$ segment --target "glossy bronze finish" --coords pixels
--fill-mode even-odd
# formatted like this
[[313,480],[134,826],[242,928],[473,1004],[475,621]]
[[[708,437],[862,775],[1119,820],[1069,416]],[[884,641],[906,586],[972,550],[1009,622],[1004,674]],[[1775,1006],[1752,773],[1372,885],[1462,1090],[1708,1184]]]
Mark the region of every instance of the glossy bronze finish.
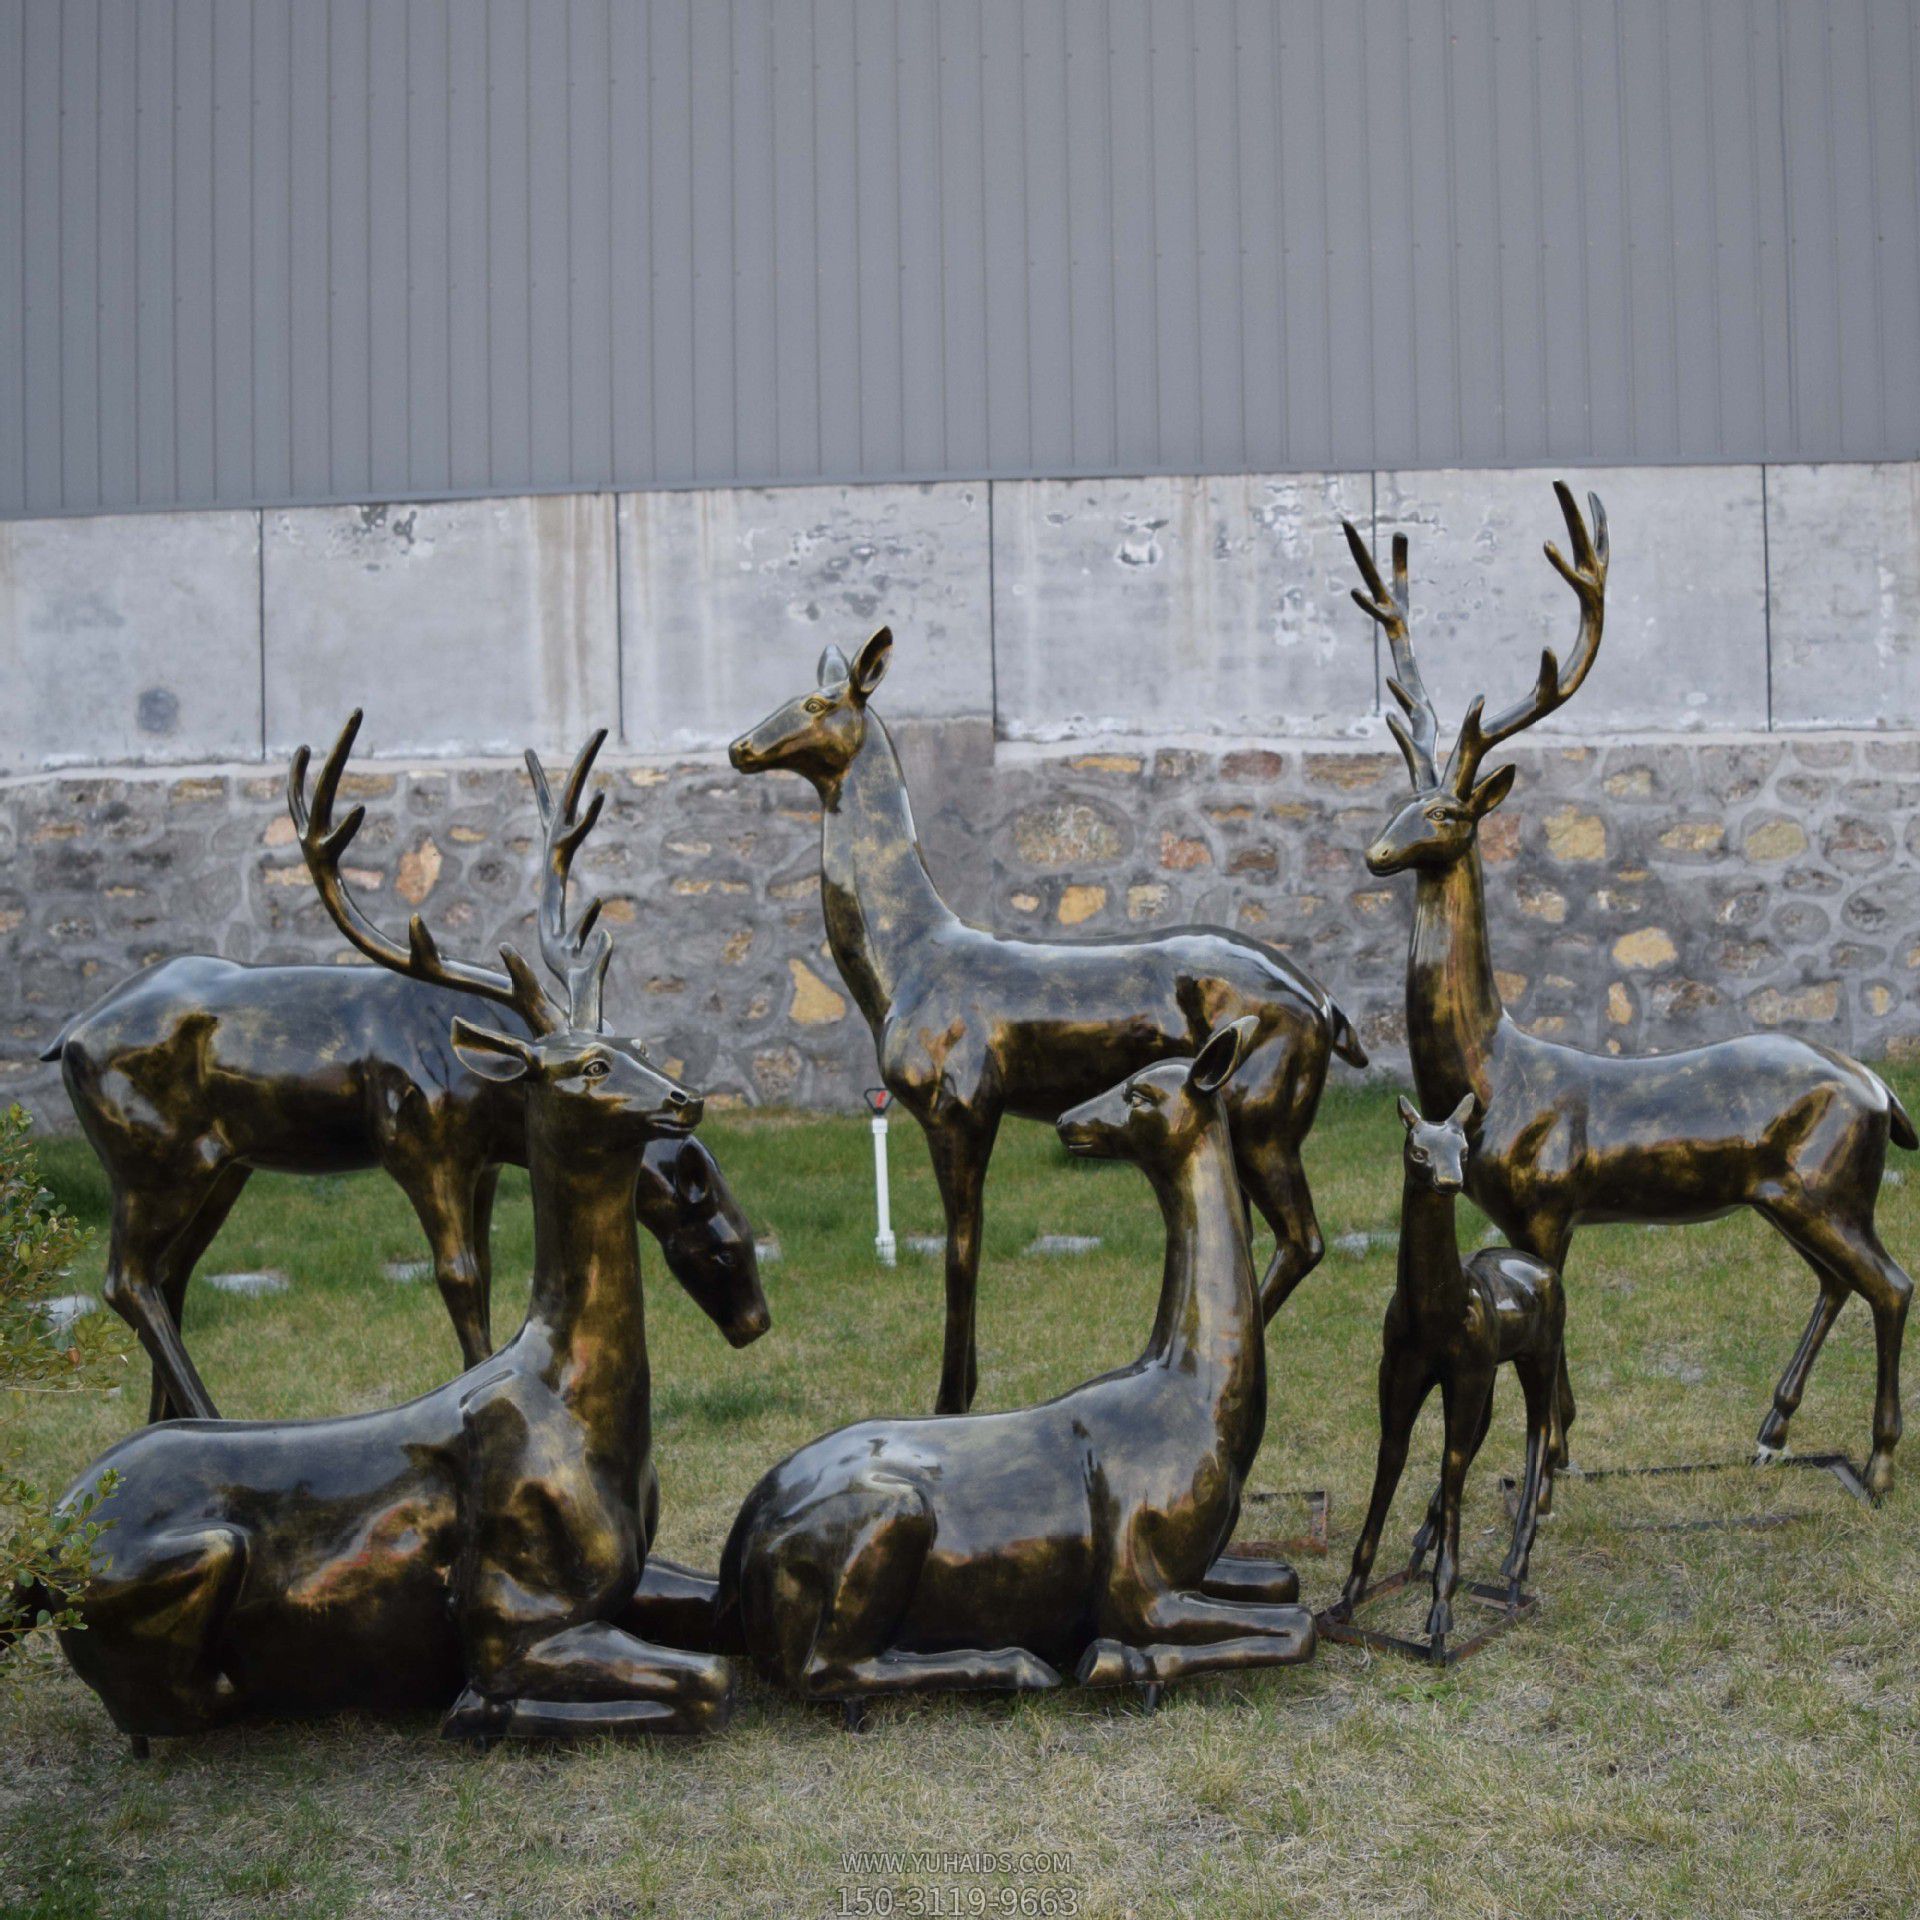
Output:
[[[344,1419],[297,1423],[164,1422],[121,1442],[83,1475],[69,1498],[116,1476],[99,1514],[111,1524],[82,1604],[86,1631],[62,1636],[71,1663],[134,1737],[195,1732],[241,1716],[447,1706],[443,1732],[464,1737],[699,1731],[723,1721],[732,1695],[726,1661],[645,1642],[627,1623],[671,1604],[671,1572],[649,1608],[643,1577],[656,1492],[651,1461],[649,1378],[633,1190],[648,1141],[685,1136],[701,1116],[700,1100],[648,1064],[639,1045],[599,1031],[604,945],[572,975],[566,1007],[547,998],[519,954],[503,948],[504,975],[444,958],[418,916],[404,948],[386,939],[347,896],[337,865],[361,818],[331,823],[351,726],[321,772],[308,815],[302,750],[289,791],[307,857],[334,914],[381,964],[518,1009],[538,1038],[452,1022],[452,1045],[476,1076],[523,1087],[537,1237],[528,1320],[512,1342],[452,1383],[396,1409]],[[749,1337],[765,1319],[757,1290],[703,1302],[732,1338]]]
[[867,704],[887,669],[893,636],[880,628],[850,666],[835,646],[821,656],[816,689],[783,705],[731,745],[732,765],[748,774],[784,768],[808,778],[822,798],[823,904],[829,940],[839,971],[871,1027],[884,1084],[925,1130],[946,1216],[946,1324],[937,1413],[965,1411],[976,1387],[974,1312],[986,1170],[1003,1114],[1048,1119],[1147,1062],[1194,1050],[1216,1025],[1252,1015],[1257,1035],[1229,1100],[1236,1164],[1243,1191],[1273,1229],[1278,1245],[1260,1290],[1269,1319],[1324,1251],[1299,1153],[1319,1101],[1329,1049],[1360,1066],[1366,1058],[1346,1018],[1317,983],[1262,944],[1225,929],[1189,926],[1148,938],[1059,942],[1006,938],[961,921],[939,896],[922,856],[899,763],[883,723]]
[[1159,1308],[1149,1345],[1138,1361],[1039,1406],[995,1414],[867,1421],[818,1439],[771,1470],[746,1499],[721,1556],[720,1644],[746,1649],[766,1677],[809,1698],[849,1700],[916,1689],[1044,1689],[1072,1667],[1085,1685],[1154,1685],[1186,1675],[1304,1661],[1316,1644],[1311,1614],[1295,1604],[1292,1569],[1263,1561],[1216,1560],[1232,1533],[1264,1428],[1266,1387],[1263,1327],[1222,1087],[1245,1054],[1256,1058],[1262,1023],[1249,1015],[1214,1033],[1194,1061],[1162,1060],[1060,1118],[1059,1134],[1074,1153],[1135,1161],[1154,1187],[1166,1221],[1167,1246]]
[[[206,956],[165,961],[118,987],[70,1025],[42,1058],[59,1058],[72,1105],[115,1190],[105,1296],[136,1329],[154,1361],[149,1418],[216,1413],[178,1334],[188,1281],[255,1169],[320,1174],[382,1167],[405,1191],[427,1235],[435,1278],[468,1366],[490,1352],[490,1220],[499,1166],[526,1163],[526,1085],[477,1075],[446,1042],[452,1020],[488,1018],[524,1039],[536,1031],[516,1007],[487,1007],[478,996],[372,967],[245,966]],[[696,1138],[649,1141],[634,1196],[640,1221],[660,1241],[670,1270],[695,1297],[758,1287],[753,1232],[708,1150]],[[550,967],[569,987],[593,948],[594,908],[569,928],[564,901],[573,855],[598,816],[599,796],[583,815],[577,804],[604,732],[576,758],[557,809],[535,756],[527,755],[545,832],[540,944]]]
[[1440,1483],[1413,1544],[1410,1577],[1437,1545],[1428,1633],[1430,1657],[1445,1661],[1459,1574],[1460,1509],[1466,1474],[1486,1437],[1498,1368],[1511,1363],[1525,1394],[1528,1436],[1525,1475],[1517,1501],[1513,1539],[1501,1576],[1509,1606],[1520,1606],[1542,1499],[1556,1449],[1565,1307],[1558,1273],[1531,1255],[1508,1248],[1484,1249],[1462,1264],[1456,1236],[1453,1201],[1465,1183],[1471,1154],[1465,1129],[1475,1098],[1469,1093],[1446,1119],[1430,1124],[1403,1097],[1398,1104],[1406,1135],[1396,1291],[1386,1313],[1379,1381],[1381,1436],[1370,1505],[1335,1618],[1349,1619],[1366,1595],[1382,1528],[1402,1475],[1414,1422],[1436,1384],[1442,1389],[1445,1414],[1445,1446]]
[[1444,774],[1435,770],[1436,716],[1415,662],[1407,616],[1407,540],[1396,535],[1391,591],[1354,526],[1345,529],[1367,588],[1353,597],[1386,630],[1395,663],[1390,686],[1406,717],[1389,715],[1415,789],[1365,854],[1375,875],[1413,870],[1418,889],[1408,962],[1407,1025],[1416,1085],[1426,1111],[1448,1111],[1469,1093],[1478,1098],[1467,1191],[1511,1241],[1562,1273],[1574,1228],[1583,1221],[1697,1222],[1748,1205],[1772,1223],[1812,1266],[1821,1294],[1759,1434],[1762,1454],[1781,1449],[1817,1352],[1850,1291],[1865,1299],[1875,1320],[1879,1378],[1866,1483],[1877,1496],[1892,1484],[1892,1454],[1901,1432],[1898,1361],[1912,1282],[1879,1241],[1874,1218],[1887,1144],[1920,1145],[1900,1102],[1871,1070],[1830,1049],[1780,1034],[1759,1034],[1638,1060],[1596,1055],[1526,1034],[1504,1012],[1490,959],[1477,825],[1513,785],[1512,766],[1478,777],[1484,754],[1567,700],[1589,672],[1602,636],[1608,545],[1604,510],[1592,496],[1593,535],[1565,485],[1556,486],[1574,554],[1571,564],[1550,544],[1546,556],[1580,601],[1579,641],[1565,676],[1548,648],[1531,694],[1489,721],[1473,701]]

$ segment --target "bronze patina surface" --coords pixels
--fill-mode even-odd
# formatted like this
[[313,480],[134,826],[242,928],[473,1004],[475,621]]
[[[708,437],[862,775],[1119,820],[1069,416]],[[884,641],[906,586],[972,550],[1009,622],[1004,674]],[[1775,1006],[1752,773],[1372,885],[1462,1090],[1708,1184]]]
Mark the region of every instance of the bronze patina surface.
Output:
[[[164,961],[120,985],[69,1026],[42,1058],[58,1058],[79,1123],[108,1173],[114,1195],[105,1296],[135,1328],[154,1361],[149,1418],[216,1413],[178,1333],[188,1281],[255,1169],[321,1174],[381,1167],[402,1187],[426,1231],[435,1279],[468,1366],[490,1352],[490,1220],[499,1166],[526,1163],[526,1085],[475,1074],[446,1040],[453,1019],[486,1019],[525,1039],[535,1031],[516,1009],[376,967],[250,966],[199,956]],[[757,1286],[753,1231],[708,1150],[696,1138],[648,1142],[634,1196],[640,1221],[660,1242],[669,1268],[697,1299]],[[593,939],[592,910],[569,928],[564,901],[573,857],[598,814],[599,796],[582,815],[578,803],[604,732],[582,749],[556,807],[536,757],[527,755],[544,826],[541,950],[562,981]]]
[[1227,1099],[1241,1189],[1274,1230],[1278,1244],[1260,1289],[1269,1319],[1324,1251],[1299,1153],[1316,1111],[1330,1049],[1358,1066],[1366,1058],[1347,1020],[1318,983],[1261,943],[1222,928],[1184,927],[1146,938],[1065,942],[1007,938],[962,921],[939,895],[923,859],[899,762],[884,725],[868,703],[889,665],[892,634],[880,628],[850,665],[835,646],[821,656],[815,689],[784,704],[731,745],[732,765],[746,773],[786,769],[808,779],[822,798],[823,907],[833,957],[872,1032],[884,1084],[925,1130],[947,1221],[945,1338],[936,1412],[964,1412],[976,1389],[974,1313],[986,1168],[1004,1114],[1048,1120],[1147,1062],[1194,1050],[1221,1023],[1251,1015],[1255,1038]]
[[[536,1227],[535,1269],[527,1321],[512,1342],[450,1384],[394,1410],[299,1424],[170,1421],[136,1433],[96,1461],[68,1497],[118,1476],[97,1517],[108,1523],[81,1606],[86,1629],[62,1637],[70,1661],[130,1735],[188,1734],[245,1714],[304,1715],[345,1708],[449,1707],[443,1731],[458,1736],[697,1731],[720,1723],[732,1698],[725,1660],[650,1643],[631,1630],[640,1617],[672,1613],[673,1573],[649,1610],[642,1585],[653,1507],[649,1375],[633,1191],[649,1140],[685,1137],[701,1116],[700,1099],[649,1065],[639,1044],[601,1031],[600,1000],[608,943],[581,947],[564,1006],[547,996],[519,954],[503,947],[504,974],[445,958],[417,915],[405,947],[388,940],[347,895],[338,867],[363,810],[334,826],[331,810],[353,731],[350,726],[321,771],[308,815],[305,749],[295,759],[289,797],[316,882],[356,944],[390,968],[515,1009],[537,1038],[453,1020],[450,1043],[479,1078],[523,1085]],[[701,1302],[736,1344],[760,1331],[766,1313],[757,1285]]]
[[1044,1404],[1011,1412],[865,1421],[818,1439],[769,1471],[745,1501],[722,1554],[719,1642],[748,1651],[764,1676],[811,1699],[847,1699],[917,1689],[1043,1689],[1072,1668],[1084,1684],[1158,1684],[1184,1675],[1298,1662],[1312,1655],[1316,1634],[1289,1567],[1255,1560],[1222,1559],[1263,1434],[1266,1406],[1265,1338],[1222,1089],[1243,1057],[1257,1061],[1262,1022],[1246,1015],[1209,1037],[1196,1059],[1151,1064],[1058,1120],[1061,1139],[1077,1154],[1132,1160],[1149,1178],[1165,1215],[1167,1242],[1159,1306],[1150,1342],[1138,1361]]
[[1579,637],[1565,673],[1549,647],[1530,694],[1489,720],[1474,699],[1444,772],[1436,770],[1437,716],[1420,678],[1407,619],[1407,540],[1395,536],[1390,590],[1355,527],[1345,529],[1366,586],[1353,597],[1387,632],[1395,669],[1389,685],[1404,714],[1389,714],[1414,790],[1365,853],[1373,874],[1415,873],[1417,892],[1406,985],[1409,1046],[1421,1107],[1440,1113],[1475,1095],[1467,1191],[1512,1242],[1562,1273],[1574,1228],[1583,1221],[1699,1221],[1750,1205],[1782,1233],[1813,1269],[1820,1296],[1759,1433],[1762,1450],[1781,1449],[1815,1357],[1849,1293],[1861,1295],[1874,1315],[1879,1374],[1866,1483],[1878,1495],[1890,1487],[1900,1426],[1899,1356],[1912,1282],[1879,1241],[1874,1216],[1888,1140],[1910,1150],[1920,1143],[1902,1106],[1876,1074],[1834,1050],[1779,1033],[1756,1034],[1649,1058],[1600,1056],[1525,1033],[1503,1010],[1490,957],[1477,824],[1512,788],[1512,766],[1479,777],[1484,755],[1569,699],[1590,670],[1601,640],[1609,549],[1604,511],[1591,495],[1592,534],[1565,484],[1556,485],[1574,559],[1549,544],[1546,557],[1579,599]]
[[1410,1573],[1437,1547],[1427,1631],[1431,1658],[1444,1662],[1459,1578],[1460,1509],[1466,1474],[1487,1435],[1498,1368],[1511,1363],[1526,1395],[1527,1452],[1511,1547],[1501,1574],[1510,1606],[1519,1606],[1556,1446],[1565,1304],[1557,1272],[1535,1257],[1510,1248],[1485,1249],[1461,1262],[1453,1209],[1472,1158],[1465,1127],[1475,1100],[1470,1093],[1440,1122],[1427,1122],[1403,1096],[1398,1105],[1406,1136],[1396,1289],[1385,1315],[1379,1385],[1381,1436],[1370,1504],[1335,1618],[1348,1619],[1366,1595],[1380,1535],[1403,1472],[1414,1422],[1436,1384],[1444,1395],[1445,1445],[1439,1485],[1413,1545]]

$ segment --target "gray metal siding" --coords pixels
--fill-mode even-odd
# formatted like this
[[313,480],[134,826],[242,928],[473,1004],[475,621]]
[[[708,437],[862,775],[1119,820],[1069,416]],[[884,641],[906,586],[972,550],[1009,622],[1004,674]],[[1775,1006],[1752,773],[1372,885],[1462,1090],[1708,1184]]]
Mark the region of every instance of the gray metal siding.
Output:
[[748,482],[1635,462],[1907,459],[1920,450],[1920,42],[1915,0],[542,0],[538,0],[0,0],[0,514]]

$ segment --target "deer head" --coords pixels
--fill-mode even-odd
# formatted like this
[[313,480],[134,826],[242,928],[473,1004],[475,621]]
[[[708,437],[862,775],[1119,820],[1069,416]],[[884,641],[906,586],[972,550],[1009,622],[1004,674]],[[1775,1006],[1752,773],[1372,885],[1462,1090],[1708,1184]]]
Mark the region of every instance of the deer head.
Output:
[[575,1158],[605,1152],[638,1153],[653,1136],[689,1133],[701,1117],[701,1099],[647,1062],[642,1042],[604,1035],[601,996],[612,943],[604,930],[592,940],[597,899],[576,926],[566,919],[566,887],[573,854],[600,814],[600,795],[581,815],[579,795],[601,737],[597,735],[577,759],[560,807],[556,810],[537,762],[529,755],[547,834],[540,920],[542,956],[567,987],[564,1001],[548,993],[526,961],[511,945],[500,948],[503,972],[444,957],[420,914],[413,915],[404,947],[372,923],[348,892],[340,862],[365,819],[362,805],[335,824],[333,806],[363,715],[356,709],[323,764],[308,803],[309,748],[298,748],[289,772],[289,807],[310,874],[332,919],[352,945],[379,964],[408,977],[486,999],[521,1016],[533,1037],[483,1028],[461,1017],[452,1021],[453,1046],[464,1065],[486,1080],[524,1084],[539,1097],[529,1108],[549,1137]]
[[893,640],[890,628],[882,626],[863,644],[851,666],[839,648],[830,644],[819,658],[815,690],[786,702],[730,745],[730,763],[743,774],[782,769],[804,775],[823,795],[831,792],[855,757],[866,737],[866,705],[887,672]]
[[1144,1068],[1106,1092],[1066,1112],[1055,1125],[1068,1151],[1082,1157],[1130,1160],[1148,1170],[1179,1164],[1192,1150],[1211,1121],[1225,1121],[1220,1106],[1212,1097],[1231,1077],[1250,1048],[1259,1028],[1256,1017],[1249,1015],[1214,1030],[1193,1060],[1168,1059]]
[[1470,1091],[1444,1120],[1429,1123],[1403,1094],[1398,1101],[1399,1116],[1407,1132],[1402,1161],[1408,1176],[1418,1184],[1445,1196],[1462,1191],[1470,1146],[1465,1130],[1475,1104],[1475,1095]]
[[1505,765],[1482,779],[1479,770],[1487,753],[1556,709],[1577,691],[1594,663],[1602,633],[1609,546],[1605,510],[1597,495],[1589,494],[1592,534],[1566,484],[1554,483],[1574,554],[1571,565],[1552,541],[1544,549],[1548,561],[1575,592],[1581,613],[1573,656],[1563,677],[1555,650],[1543,649],[1537,683],[1527,696],[1490,719],[1483,717],[1484,694],[1469,706],[1444,773],[1436,771],[1437,716],[1413,655],[1408,612],[1408,542],[1403,534],[1393,538],[1393,588],[1384,584],[1370,549],[1350,520],[1342,524],[1367,590],[1354,589],[1353,598],[1385,631],[1392,651],[1393,672],[1386,683],[1403,713],[1389,713],[1386,721],[1407,763],[1413,791],[1364,854],[1369,871],[1381,876],[1411,868],[1441,869],[1453,864],[1474,844],[1480,820],[1504,799],[1512,786],[1516,769]]

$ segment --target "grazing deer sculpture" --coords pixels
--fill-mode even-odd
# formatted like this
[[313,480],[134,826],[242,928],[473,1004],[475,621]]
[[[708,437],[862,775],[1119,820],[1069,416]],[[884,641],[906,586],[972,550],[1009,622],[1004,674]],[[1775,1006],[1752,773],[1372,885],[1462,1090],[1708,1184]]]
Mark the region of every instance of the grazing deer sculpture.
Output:
[[[1781,1034],[1755,1034],[1664,1055],[1629,1059],[1597,1055],[1527,1034],[1503,1010],[1490,957],[1477,825],[1511,790],[1512,766],[1479,777],[1485,754],[1568,701],[1589,674],[1601,641],[1609,550],[1604,509],[1591,495],[1592,534],[1565,484],[1556,485],[1574,559],[1549,543],[1545,555],[1579,600],[1578,640],[1565,672],[1549,647],[1529,695],[1489,719],[1479,697],[1470,704],[1444,772],[1436,771],[1437,718],[1414,657],[1407,607],[1407,539],[1395,535],[1391,590],[1351,522],[1345,532],[1366,587],[1353,596],[1387,634],[1395,669],[1388,684],[1404,714],[1387,715],[1414,787],[1364,856],[1376,876],[1413,870],[1417,889],[1407,975],[1407,1030],[1416,1086],[1425,1111],[1447,1111],[1470,1093],[1477,1098],[1467,1190],[1510,1240],[1562,1273],[1573,1230],[1583,1221],[1695,1222],[1750,1205],[1782,1233],[1813,1269],[1821,1293],[1758,1436],[1763,1459],[1782,1449],[1814,1360],[1849,1292],[1861,1295],[1875,1318],[1878,1381],[1866,1485],[1877,1497],[1890,1487],[1901,1424],[1898,1357],[1913,1283],[1878,1239],[1874,1214],[1888,1140],[1912,1150],[1920,1140],[1899,1101],[1873,1072],[1834,1050]],[[1562,1375],[1562,1431],[1572,1408]]]
[[1428,1632],[1433,1658],[1444,1658],[1459,1575],[1460,1510],[1466,1474],[1486,1438],[1499,1366],[1512,1363],[1526,1396],[1527,1461],[1509,1554],[1502,1571],[1512,1603],[1521,1599],[1544,1492],[1550,1484],[1559,1413],[1558,1387],[1564,1336],[1564,1300],[1558,1274],[1541,1260],[1510,1248],[1486,1249],[1460,1261],[1453,1202],[1465,1183],[1471,1153],[1465,1128],[1475,1100],[1470,1092],[1444,1121],[1427,1122],[1403,1096],[1398,1111],[1407,1131],[1396,1289],[1385,1315],[1379,1382],[1381,1433],[1371,1501],[1336,1615],[1347,1618],[1364,1597],[1385,1520],[1403,1472],[1414,1422],[1436,1383],[1444,1394],[1445,1444],[1440,1484],[1413,1546],[1413,1570],[1437,1544]]
[[1059,1135],[1073,1153],[1134,1161],[1155,1187],[1168,1236],[1159,1306],[1150,1342],[1138,1361],[1041,1405],[1004,1413],[866,1421],[820,1438],[772,1469],[745,1500],[721,1556],[718,1643],[748,1652],[764,1675],[809,1698],[850,1701],[909,1689],[1043,1689],[1073,1666],[1083,1684],[1157,1684],[1183,1675],[1304,1661],[1316,1645],[1311,1613],[1294,1603],[1294,1572],[1279,1563],[1215,1559],[1231,1535],[1266,1421],[1264,1332],[1222,1087],[1260,1044],[1261,1021],[1247,1015],[1213,1033],[1194,1060],[1163,1059],[1058,1119]]
[[[153,1360],[150,1418],[216,1415],[179,1334],[187,1283],[256,1168],[315,1174],[383,1167],[405,1191],[429,1239],[434,1275],[468,1366],[490,1352],[490,1222],[499,1166],[526,1163],[526,1084],[477,1074],[446,1041],[453,1018],[482,1018],[486,1004],[472,993],[374,967],[248,966],[200,955],[165,961],[121,985],[67,1027],[41,1058],[59,1059],[72,1105],[114,1188],[105,1296],[134,1327]],[[706,1147],[690,1136],[648,1142],[634,1196],[640,1220],[659,1240],[670,1270],[697,1297],[757,1287],[753,1232]],[[564,982],[593,948],[597,902],[570,928],[566,902],[573,857],[598,818],[602,799],[578,806],[604,730],[576,757],[557,806],[536,755],[527,755],[544,830],[539,942],[545,964]],[[514,1006],[493,1006],[492,1018],[524,1039],[536,1032]],[[356,710],[334,751],[343,765],[362,719]]]
[[822,798],[823,905],[830,946],[841,974],[871,1028],[884,1084],[924,1129],[946,1216],[946,1326],[936,1412],[961,1413],[972,1403],[977,1377],[975,1310],[985,1174],[1003,1115],[1049,1119],[1122,1073],[1197,1046],[1220,1023],[1251,1014],[1257,1031],[1228,1101],[1241,1188],[1272,1228],[1278,1242],[1260,1289],[1268,1319],[1321,1257],[1323,1245],[1299,1154],[1320,1099],[1329,1049],[1357,1066],[1367,1059],[1348,1021],[1320,985],[1265,945],[1224,929],[1191,926],[1140,939],[1047,942],[1003,937],[960,920],[940,897],[923,859],[900,766],[886,728],[868,703],[888,668],[893,635],[881,627],[850,664],[836,646],[821,655],[815,689],[786,703],[731,744],[731,764],[744,774],[785,769],[805,776]]
[[[395,972],[512,1011],[535,1037],[450,1020],[451,1045],[479,1078],[523,1087],[535,1220],[535,1267],[527,1320],[514,1340],[451,1383],[395,1409],[297,1424],[175,1420],[146,1428],[101,1456],[67,1496],[107,1490],[96,1515],[108,1527],[79,1607],[85,1630],[62,1636],[69,1660],[134,1740],[203,1730],[237,1716],[450,1706],[442,1730],[453,1737],[697,1731],[720,1723],[732,1697],[728,1663],[638,1638],[653,1496],[649,1378],[633,1188],[649,1140],[684,1137],[701,1117],[701,1101],[648,1063],[639,1044],[603,1032],[600,999],[610,943],[578,944],[563,1005],[549,998],[520,954],[503,947],[504,974],[445,958],[418,915],[404,947],[389,940],[351,901],[338,865],[365,812],[331,819],[351,726],[305,799],[306,749],[295,756],[289,796],[307,856],[333,913],[361,949]],[[703,1303],[732,1339],[765,1323],[757,1287]]]

